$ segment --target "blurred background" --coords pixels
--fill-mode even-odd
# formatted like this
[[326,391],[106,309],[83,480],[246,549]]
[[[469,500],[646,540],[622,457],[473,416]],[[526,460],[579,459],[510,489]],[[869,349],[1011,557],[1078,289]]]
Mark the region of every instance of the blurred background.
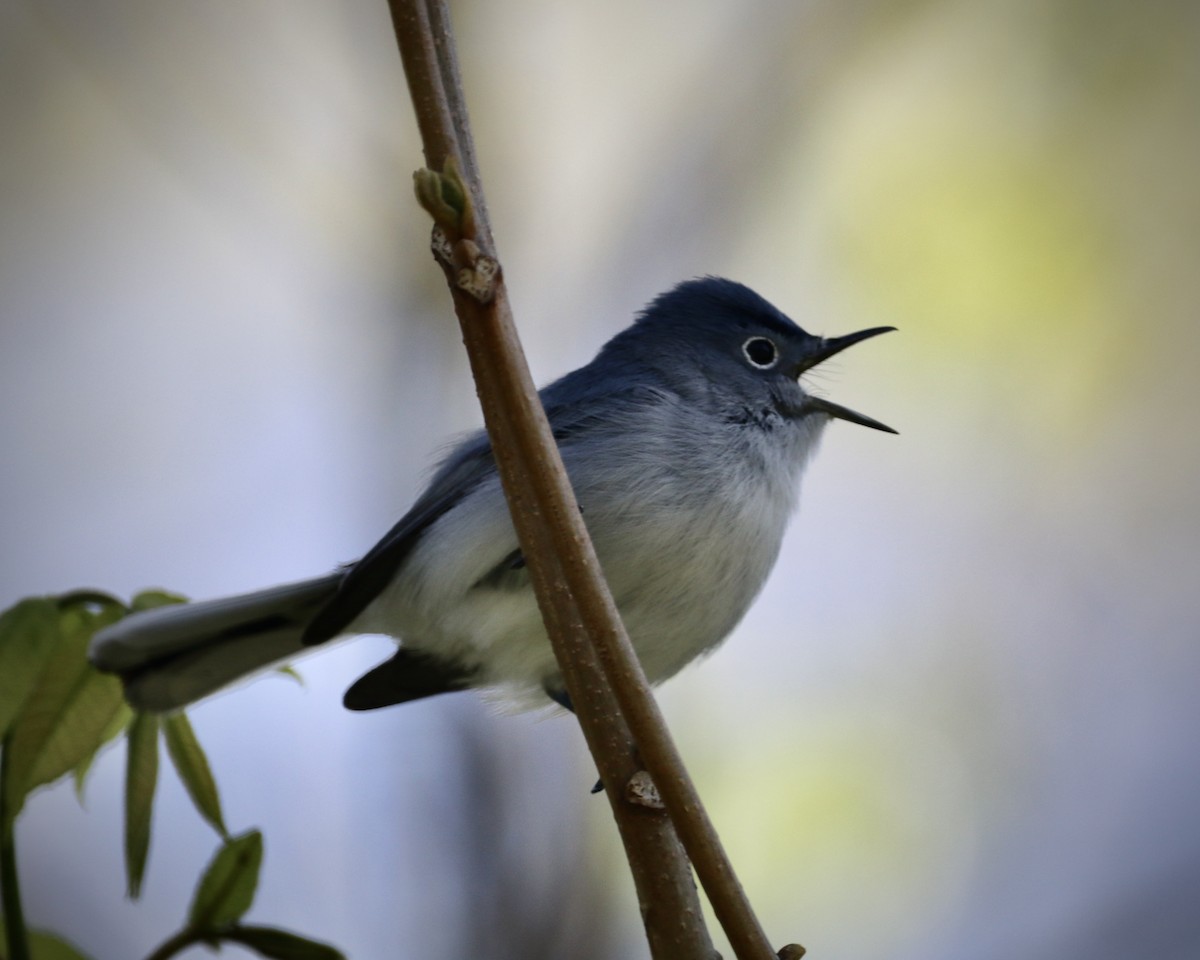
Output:
[[[820,960],[1189,959],[1200,956],[1200,455],[1195,418],[1200,405],[1200,6],[1183,0],[1076,0],[565,3],[475,1],[453,5],[481,162],[512,299],[535,377],[542,383],[585,361],[653,295],[685,277],[714,272],[748,282],[812,332],[835,334],[886,323],[902,330],[819,368],[815,387],[901,430],[899,438],[834,423],[806,477],[800,511],[766,591],[727,645],[662,689],[664,709],[751,897],[776,944],[799,940]],[[89,585],[123,594],[158,585],[201,599],[309,576],[362,554],[407,508],[446,439],[479,423],[472,384],[409,177],[422,161],[385,3],[359,0],[185,4],[1,0],[0,14],[0,601]],[[508,715],[466,694],[363,716],[341,710],[343,688],[389,649],[368,637],[301,662],[305,686],[274,676],[208,701],[191,714],[217,774],[231,828],[265,830],[264,878],[250,919],[333,941],[353,957],[644,958],[633,893],[605,799],[588,795],[594,772],[570,718]],[[143,900],[123,900],[120,749],[101,757],[81,809],[68,785],[35,795],[17,826],[28,916],[102,958],[143,956],[178,925],[215,841],[165,766]]]

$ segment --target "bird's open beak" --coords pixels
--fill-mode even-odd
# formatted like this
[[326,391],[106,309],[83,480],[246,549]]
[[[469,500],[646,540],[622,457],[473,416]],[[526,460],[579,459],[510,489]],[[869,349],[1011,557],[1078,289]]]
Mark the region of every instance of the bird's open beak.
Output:
[[[793,368],[794,376],[798,377],[808,370],[853,345],[865,340],[896,329],[892,327],[876,327],[834,338],[825,338],[813,337],[811,351]],[[878,421],[822,398],[809,396],[804,403],[804,408],[874,429],[895,434],[898,432]]]

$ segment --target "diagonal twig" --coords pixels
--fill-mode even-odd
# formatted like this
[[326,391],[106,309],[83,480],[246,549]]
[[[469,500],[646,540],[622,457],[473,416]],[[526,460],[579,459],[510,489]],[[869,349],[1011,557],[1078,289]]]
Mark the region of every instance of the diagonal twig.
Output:
[[[745,960],[775,958],[670,736],[605,583],[521,350],[492,242],[444,0],[388,0],[429,169],[417,190],[464,189],[464,208],[439,219],[438,241],[501,477],[544,620],[570,696],[611,802],[635,881],[653,956],[708,959],[715,954],[701,918],[687,859],[691,861],[738,958]],[[636,777],[644,765],[671,817],[670,821],[640,800]]]

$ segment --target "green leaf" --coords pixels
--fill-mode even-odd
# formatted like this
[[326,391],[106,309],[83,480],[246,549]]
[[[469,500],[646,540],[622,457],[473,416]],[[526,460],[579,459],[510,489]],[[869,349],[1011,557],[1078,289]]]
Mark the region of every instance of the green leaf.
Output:
[[128,729],[125,804],[125,855],[129,897],[134,898],[139,896],[149,849],[153,800],[157,783],[158,759],[158,717],[154,714],[136,713]]
[[293,679],[296,683],[302,687],[306,686],[303,676],[295,669],[290,665],[286,664],[275,668],[275,672]]
[[86,680],[78,687],[72,700],[45,744],[30,775],[28,786],[30,790],[58,779],[94,756],[101,746],[115,718],[119,716],[124,703],[120,681],[116,678],[91,671]]
[[30,946],[33,960],[91,960],[88,956],[76,949],[73,945],[53,934],[47,932],[31,931],[30,936]]
[[53,599],[61,610],[71,606],[97,607],[102,608],[115,607],[127,612],[125,605],[117,597],[102,591],[84,588],[57,595]]
[[0,614],[0,740],[5,737],[39,681],[47,661],[58,642],[58,615],[50,598],[32,597],[23,600]]
[[222,933],[221,939],[238,943],[251,948],[263,956],[280,960],[345,960],[344,954],[330,945],[303,937],[278,928],[238,925]]
[[87,663],[86,654],[91,635],[99,628],[120,619],[125,609],[118,604],[106,606],[96,613],[83,604],[72,604],[57,610],[57,638],[36,683],[26,700],[19,718],[10,728],[8,744],[9,752],[8,809],[14,817],[31,789],[59,778],[94,753],[123,701],[118,679],[98,673]]
[[133,613],[168,605],[179,604],[188,602],[188,597],[162,590],[146,590],[136,595],[131,601],[130,608]]
[[94,760],[100,750],[126,730],[134,715],[132,709],[123,702],[103,733],[95,749],[81,760],[72,771],[77,799],[82,806],[84,802],[84,794],[86,779],[91,769]]
[[210,863],[197,888],[189,915],[189,927],[199,931],[212,931],[236,922],[249,908],[255,895],[263,851],[261,834],[255,829],[225,843]]
[[224,822],[217,787],[205,754],[196,737],[189,720],[183,712],[164,717],[163,728],[168,753],[197,810],[219,833],[224,839],[228,839],[228,832]]
[[[28,930],[32,960],[92,960],[86,955],[81,952],[68,942],[51,933],[37,930]],[[5,929],[4,918],[0,915],[0,946],[5,942]]]

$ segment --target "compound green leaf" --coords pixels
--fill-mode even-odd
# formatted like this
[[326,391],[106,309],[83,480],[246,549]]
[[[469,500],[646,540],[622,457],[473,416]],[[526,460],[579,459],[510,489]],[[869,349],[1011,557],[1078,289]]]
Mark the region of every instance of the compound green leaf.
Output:
[[163,728],[168,754],[187,791],[198,811],[218,832],[224,839],[228,839],[228,832],[224,822],[217,787],[205,754],[196,737],[190,722],[184,713],[176,713],[163,719]]
[[251,906],[256,891],[263,850],[261,834],[255,829],[225,842],[211,861],[196,890],[189,916],[189,926],[198,931],[216,931],[237,921]]
[[277,928],[239,925],[232,928],[224,934],[222,938],[249,947],[261,955],[276,960],[345,960],[344,954],[330,945],[303,937]]
[[34,788],[64,775],[96,750],[122,702],[119,680],[97,673],[85,659],[92,633],[122,616],[124,607],[114,602],[95,612],[82,603],[58,604],[56,612],[56,638],[17,721],[10,726],[7,743],[9,771],[7,804],[14,817],[19,810],[27,794]]
[[[49,932],[31,929],[27,931],[32,960],[92,960],[89,957],[61,938]],[[3,916],[0,916],[0,947],[5,943],[5,925]]]
[[126,730],[134,715],[132,709],[123,702],[100,738],[100,742],[93,751],[86,756],[74,767],[72,771],[77,799],[82,806],[84,800],[84,793],[87,777],[90,772],[93,762],[99,751]]
[[179,604],[188,602],[188,597],[158,589],[143,591],[136,595],[130,603],[131,612],[138,612],[168,605]]
[[25,598],[0,614],[0,740],[5,737],[41,678],[47,660],[58,643],[58,615],[52,600],[44,597]]
[[302,687],[306,685],[303,676],[291,665],[286,664],[275,668],[275,672],[288,677],[293,680]]
[[150,842],[153,801],[157,783],[158,761],[158,716],[146,713],[136,713],[128,729],[125,805],[125,857],[129,896],[135,899],[140,893]]

